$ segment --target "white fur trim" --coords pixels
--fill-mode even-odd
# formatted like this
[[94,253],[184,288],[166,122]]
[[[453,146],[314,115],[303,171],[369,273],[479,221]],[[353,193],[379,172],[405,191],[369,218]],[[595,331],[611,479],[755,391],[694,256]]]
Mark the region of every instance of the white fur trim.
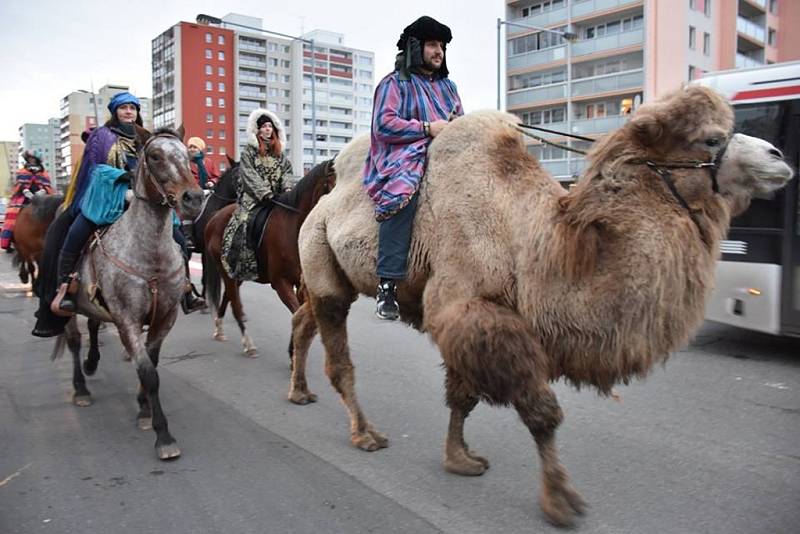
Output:
[[282,147],[285,149],[287,143],[286,138],[285,129],[281,120],[272,112],[265,109],[259,108],[250,113],[247,125],[247,140],[248,144],[258,149],[258,141],[256,136],[257,130],[256,124],[259,117],[265,115],[269,117],[277,130]]

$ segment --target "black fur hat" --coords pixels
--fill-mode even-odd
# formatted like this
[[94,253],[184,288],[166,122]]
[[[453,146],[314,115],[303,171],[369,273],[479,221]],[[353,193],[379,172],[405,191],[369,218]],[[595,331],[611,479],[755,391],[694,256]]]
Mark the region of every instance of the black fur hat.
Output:
[[396,70],[400,71],[402,79],[407,79],[408,73],[424,66],[423,51],[425,41],[437,40],[443,43],[445,52],[441,66],[436,75],[441,78],[446,78],[449,74],[446,61],[447,57],[446,46],[452,39],[450,28],[427,16],[422,16],[404,29],[403,33],[396,44],[401,51],[398,55],[396,62]]

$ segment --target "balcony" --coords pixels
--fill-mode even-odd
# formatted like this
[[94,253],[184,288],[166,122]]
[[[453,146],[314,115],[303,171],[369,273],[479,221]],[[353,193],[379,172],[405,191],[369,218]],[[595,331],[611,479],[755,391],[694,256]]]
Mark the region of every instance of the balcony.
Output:
[[[557,25],[560,23],[566,23],[567,17],[567,9],[565,7],[553,10],[536,15],[514,19],[509,22],[526,25],[545,27]],[[518,34],[530,31],[530,30],[513,26],[508,26],[508,35]]]
[[604,134],[614,130],[622,126],[627,120],[628,116],[611,116],[602,118],[572,120],[572,133],[581,135],[588,134]]
[[572,81],[572,97],[623,90],[638,88],[643,86],[644,78],[643,69],[606,75]]
[[512,70],[535,66],[566,59],[566,46],[562,45],[556,47],[523,53],[509,57],[507,63],[507,69]]
[[575,159],[571,159],[568,163],[567,159],[547,160],[540,161],[543,168],[554,178],[560,181],[573,181],[575,176],[580,176],[583,171],[585,164],[585,159],[576,155]]
[[566,83],[558,83],[558,84],[515,90],[507,94],[507,106],[510,107],[528,103],[535,103],[544,101],[562,99],[566,98]]
[[262,70],[266,70],[267,66],[266,62],[252,61],[254,60],[239,59],[239,66],[246,66],[250,68],[256,68]]
[[737,52],[735,62],[736,68],[747,68],[763,66],[764,62],[759,60]]
[[603,11],[610,10],[630,5],[642,4],[643,0],[574,0],[572,3],[572,18],[574,19],[599,11]]
[[737,31],[742,34],[762,43],[765,41],[765,31],[764,26],[740,16],[737,19]]
[[572,56],[575,57],[586,55],[643,44],[644,40],[644,32],[643,28],[633,29],[628,31],[593,39],[576,41],[572,46]]

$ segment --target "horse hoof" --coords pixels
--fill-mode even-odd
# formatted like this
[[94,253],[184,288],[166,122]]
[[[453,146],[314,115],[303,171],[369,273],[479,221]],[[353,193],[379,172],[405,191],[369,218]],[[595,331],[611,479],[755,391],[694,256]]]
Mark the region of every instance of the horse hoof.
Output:
[[152,418],[147,417],[147,418],[142,417],[144,418],[138,418],[137,421],[137,425],[140,430],[144,431],[151,430],[152,428]]
[[247,357],[252,358],[257,358],[259,357],[257,348],[256,347],[252,347],[245,350],[244,353]]
[[173,460],[179,458],[181,453],[179,448],[176,443],[166,445],[158,446],[156,447],[158,456],[160,460],[165,461]]
[[80,407],[87,407],[91,405],[92,401],[91,397],[87,394],[88,395],[73,395],[73,405]]
[[219,341],[223,342],[228,340],[227,336],[223,333],[214,333],[213,335],[213,339]]
[[300,405],[304,405],[315,402],[319,399],[317,395],[309,392],[293,391],[289,396],[290,402]]

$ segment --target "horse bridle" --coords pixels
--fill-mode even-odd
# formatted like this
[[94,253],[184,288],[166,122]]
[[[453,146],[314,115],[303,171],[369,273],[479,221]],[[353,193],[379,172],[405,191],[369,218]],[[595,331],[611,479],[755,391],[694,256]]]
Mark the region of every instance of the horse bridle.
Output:
[[711,180],[712,190],[714,194],[719,194],[719,186],[717,178],[718,171],[723,157],[734,134],[729,134],[725,142],[712,160],[708,162],[698,161],[699,160],[658,162],[647,159],[635,159],[627,161],[626,163],[637,165],[645,165],[657,174],[667,186],[670,191],[679,204],[691,214],[691,210],[687,202],[679,192],[676,187],[671,172],[672,169],[708,169]]
[[142,149],[142,155],[140,164],[141,172],[146,174],[157,193],[161,196],[160,201],[155,201],[147,196],[140,196],[136,191],[134,186],[133,191],[136,198],[150,202],[154,202],[162,206],[167,206],[174,209],[177,205],[177,200],[172,193],[167,193],[150,171],[147,162],[147,157],[146,152],[149,144],[159,137],[168,137],[180,140],[177,136],[167,132],[163,132],[152,136],[146,141]]

